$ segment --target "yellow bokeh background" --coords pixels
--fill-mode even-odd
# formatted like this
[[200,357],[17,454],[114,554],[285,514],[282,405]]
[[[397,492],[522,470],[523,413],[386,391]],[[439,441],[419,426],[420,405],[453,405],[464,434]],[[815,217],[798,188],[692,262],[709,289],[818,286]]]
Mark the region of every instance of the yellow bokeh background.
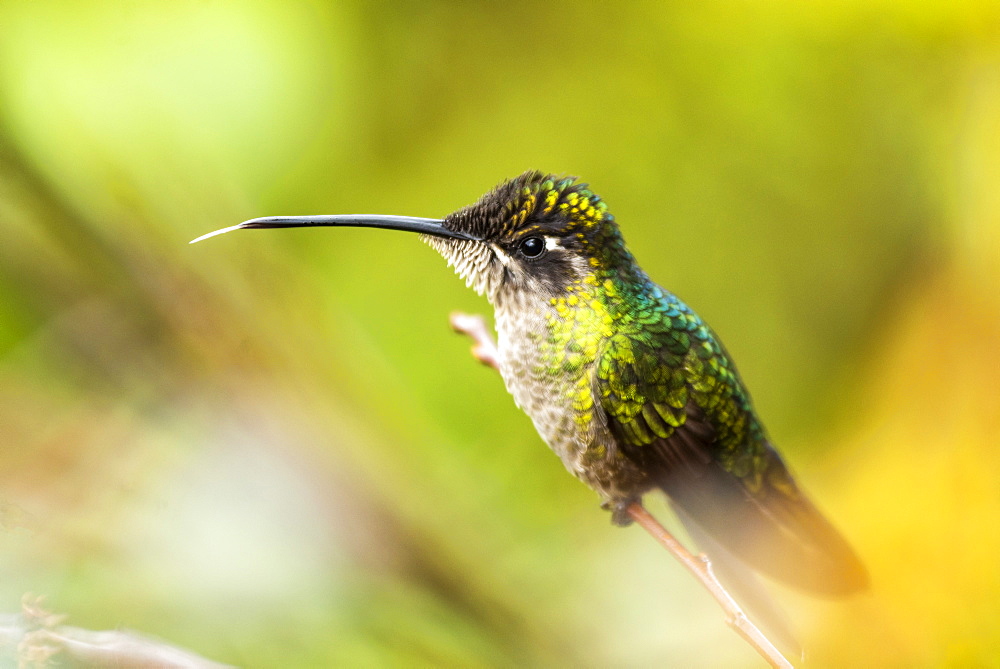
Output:
[[[737,361],[772,437],[818,504],[854,543],[872,573],[872,590],[845,601],[820,601],[775,588],[808,653],[806,667],[996,667],[1000,653],[1000,9],[996,2],[449,3],[4,0],[0,13],[0,613],[16,613],[30,591],[82,629],[135,629],[222,662],[243,666],[761,666],[761,660],[727,628],[716,605],[641,530],[613,528],[591,492],[565,473],[491,371],[472,362],[467,343],[446,326],[449,311],[489,312],[433,252],[412,236],[368,230],[245,231],[189,246],[195,236],[261,215],[365,212],[438,217],[471,202],[501,179],[532,169],[579,175],[604,197],[645,270],[709,320]],[[0,661],[13,661],[16,649],[0,646]]]

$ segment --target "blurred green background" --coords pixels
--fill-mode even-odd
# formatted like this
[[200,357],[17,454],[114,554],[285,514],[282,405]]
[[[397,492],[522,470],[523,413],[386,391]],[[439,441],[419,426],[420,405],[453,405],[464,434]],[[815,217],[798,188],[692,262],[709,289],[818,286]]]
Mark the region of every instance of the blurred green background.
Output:
[[737,360],[772,436],[818,503],[855,544],[874,575],[872,593],[839,603],[781,593],[815,666],[996,666],[1000,643],[1000,5],[994,2],[538,3],[364,2],[72,2],[3,0],[0,17],[0,612],[17,612],[23,593],[36,593],[80,628],[134,628],[221,661],[246,666],[761,666],[761,660],[727,628],[714,602],[640,529],[614,529],[592,493],[566,473],[513,404],[496,374],[472,361],[468,342],[448,330],[449,311],[489,311],[415,236],[364,230],[244,231],[189,247],[197,235],[258,215],[366,212],[440,217],[529,167],[581,176],[606,199],[643,267],[712,322]]

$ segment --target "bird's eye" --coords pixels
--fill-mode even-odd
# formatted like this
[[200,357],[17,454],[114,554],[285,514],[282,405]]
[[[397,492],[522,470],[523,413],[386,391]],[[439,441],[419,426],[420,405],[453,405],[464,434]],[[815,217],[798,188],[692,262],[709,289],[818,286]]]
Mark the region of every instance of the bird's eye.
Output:
[[536,258],[541,255],[545,248],[545,244],[543,239],[539,237],[528,237],[521,242],[519,246],[520,251],[526,258]]

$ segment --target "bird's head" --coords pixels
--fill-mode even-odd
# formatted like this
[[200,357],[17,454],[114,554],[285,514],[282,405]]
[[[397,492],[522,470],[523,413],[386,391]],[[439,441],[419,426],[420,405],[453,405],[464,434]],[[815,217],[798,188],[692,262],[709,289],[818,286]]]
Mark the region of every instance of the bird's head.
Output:
[[494,302],[512,294],[535,294],[550,298],[594,275],[602,276],[633,265],[616,224],[602,199],[572,177],[565,178],[529,170],[515,178],[503,182],[474,203],[447,216],[443,221],[443,226],[473,239],[426,236],[426,241],[443,255],[470,286]]

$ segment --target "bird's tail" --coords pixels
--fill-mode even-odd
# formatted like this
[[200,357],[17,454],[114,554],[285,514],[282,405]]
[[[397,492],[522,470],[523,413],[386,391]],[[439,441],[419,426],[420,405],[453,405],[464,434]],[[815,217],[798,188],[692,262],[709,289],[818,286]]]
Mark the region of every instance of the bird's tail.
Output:
[[867,588],[869,581],[867,571],[848,543],[816,508],[794,482],[777,452],[767,444],[765,472],[753,488],[714,462],[700,470],[696,476],[667,476],[660,484],[685,519],[705,541],[710,541],[724,548],[726,552],[764,575],[815,594],[831,596],[847,595]]
[[706,532],[676,504],[672,504],[673,509],[696,545],[710,560],[713,572],[748,617],[777,648],[788,658],[803,658],[803,650],[788,622],[787,617],[766,590],[751,568],[737,558]]

